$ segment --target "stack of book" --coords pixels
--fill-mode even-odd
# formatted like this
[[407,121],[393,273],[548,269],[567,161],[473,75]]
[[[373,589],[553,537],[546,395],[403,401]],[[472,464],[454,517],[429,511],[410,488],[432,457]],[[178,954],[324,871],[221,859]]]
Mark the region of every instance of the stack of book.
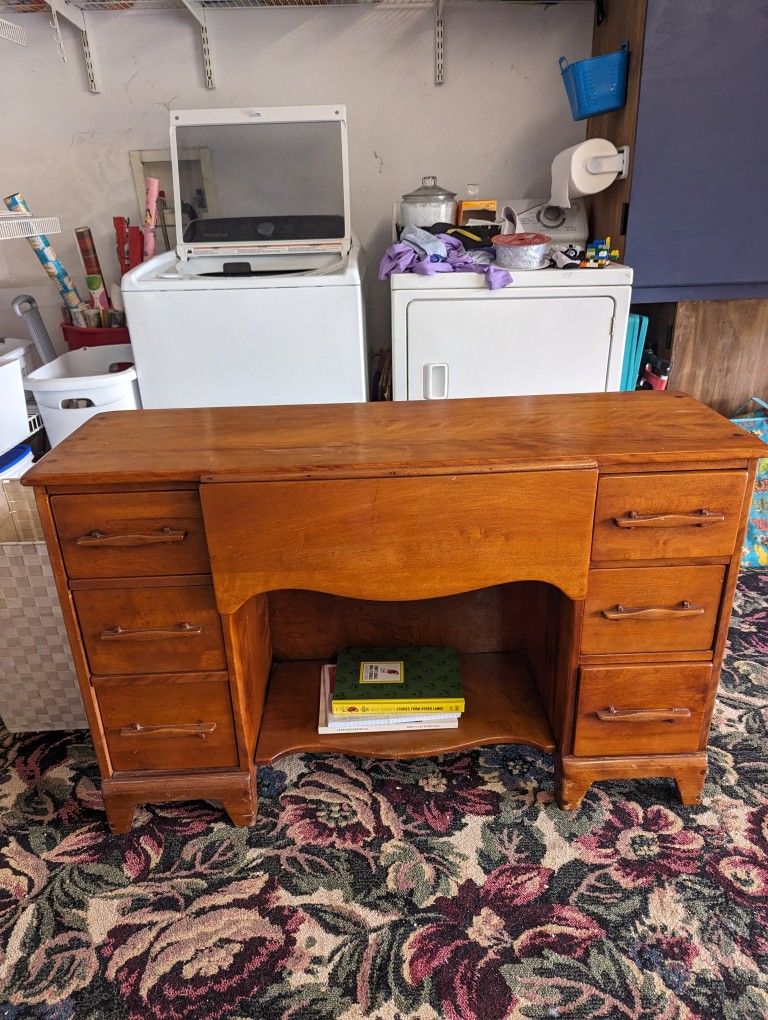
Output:
[[457,651],[453,648],[437,647],[377,647],[344,649],[339,653],[336,665],[323,665],[321,674],[318,734],[329,734],[444,729],[456,728],[465,706]]

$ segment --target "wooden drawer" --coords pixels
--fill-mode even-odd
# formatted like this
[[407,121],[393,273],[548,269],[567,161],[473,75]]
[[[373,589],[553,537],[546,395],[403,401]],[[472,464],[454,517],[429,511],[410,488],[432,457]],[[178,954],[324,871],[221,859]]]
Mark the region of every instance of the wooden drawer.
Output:
[[72,579],[208,573],[210,568],[198,492],[173,491],[53,496],[51,502],[67,572]]
[[102,681],[96,685],[96,695],[112,766],[115,771],[166,770],[237,767],[238,759],[227,674],[188,675],[131,677]]
[[708,650],[712,644],[720,603],[725,568],[721,566],[688,566],[684,567],[640,567],[597,569],[590,572],[582,635],[582,653],[620,654],[628,652],[683,651]]
[[317,481],[202,484],[200,492],[220,611],[230,613],[261,590],[300,589],[371,600],[408,600],[455,594],[516,580],[538,580],[554,584],[572,598],[582,598],[586,590],[597,474],[591,467],[564,467],[517,472]]
[[181,587],[105,589],[74,591],[73,596],[91,671],[95,675],[180,672],[195,670],[222,670],[227,668],[221,626],[211,586],[201,585]]
[[748,477],[744,471],[714,472],[606,476],[601,478],[598,487],[592,554],[593,561],[629,560],[730,556],[734,550]]
[[712,699],[712,665],[707,663],[693,664],[681,663],[656,665],[594,666],[581,669],[574,752],[578,756],[603,756],[694,752],[700,748],[704,718]]

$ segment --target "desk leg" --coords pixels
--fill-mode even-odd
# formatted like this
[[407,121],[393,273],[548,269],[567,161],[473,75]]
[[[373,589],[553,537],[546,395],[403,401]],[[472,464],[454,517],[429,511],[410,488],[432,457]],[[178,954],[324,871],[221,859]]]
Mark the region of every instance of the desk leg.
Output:
[[706,755],[703,755],[704,760],[679,769],[674,776],[682,804],[686,806],[695,806],[701,803],[707,770]]
[[254,824],[258,813],[257,772],[255,768],[251,775],[251,783],[248,790],[241,792],[238,796],[222,799],[221,803],[232,824],[238,827],[249,827]]
[[677,755],[639,756],[629,756],[622,758],[577,758],[564,755],[557,763],[555,796],[558,806],[565,810],[576,810],[593,782],[604,780],[630,780],[648,778],[668,777],[675,780],[683,806],[694,806],[700,804],[707,770],[707,753]]
[[555,770],[555,799],[558,806],[564,811],[574,811],[578,809],[583,798],[589,789],[594,779],[599,778],[586,771],[570,769],[565,758],[559,758],[556,763]]
[[257,816],[257,795],[256,768],[246,772],[218,773],[214,772],[178,773],[160,777],[137,773],[103,779],[101,792],[112,833],[125,833],[131,829],[134,809],[137,805],[203,800],[221,804],[234,825],[250,826]]
[[104,791],[104,804],[108,822],[112,834],[123,834],[130,831],[132,824],[136,803],[132,797],[110,794]]

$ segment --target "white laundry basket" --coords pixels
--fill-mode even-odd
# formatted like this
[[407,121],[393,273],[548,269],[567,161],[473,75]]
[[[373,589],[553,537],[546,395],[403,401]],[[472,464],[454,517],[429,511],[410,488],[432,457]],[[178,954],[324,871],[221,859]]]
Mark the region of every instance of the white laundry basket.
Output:
[[[136,409],[141,407],[137,378],[131,345],[123,344],[76,349],[65,354],[29,374],[25,383],[33,394],[41,413],[51,446],[55,446],[91,417],[106,411]],[[119,370],[113,370],[115,365],[130,365]]]

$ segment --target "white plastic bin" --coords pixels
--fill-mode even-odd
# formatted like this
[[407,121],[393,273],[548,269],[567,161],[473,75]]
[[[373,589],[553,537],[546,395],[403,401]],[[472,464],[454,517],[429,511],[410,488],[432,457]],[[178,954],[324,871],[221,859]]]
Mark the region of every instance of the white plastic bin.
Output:
[[28,340],[5,337],[0,337],[0,365],[16,360],[20,362],[21,375],[24,380],[32,370],[40,366],[41,362],[32,341]]
[[0,363],[0,455],[27,439],[29,435],[29,419],[21,370],[21,363],[17,358]]
[[[41,413],[51,446],[54,447],[92,416],[107,411],[136,409],[141,407],[136,371],[134,367],[131,345],[111,345],[77,349],[69,352],[29,374],[25,383],[33,394]],[[131,365],[118,371],[110,371],[111,367],[122,364]]]

